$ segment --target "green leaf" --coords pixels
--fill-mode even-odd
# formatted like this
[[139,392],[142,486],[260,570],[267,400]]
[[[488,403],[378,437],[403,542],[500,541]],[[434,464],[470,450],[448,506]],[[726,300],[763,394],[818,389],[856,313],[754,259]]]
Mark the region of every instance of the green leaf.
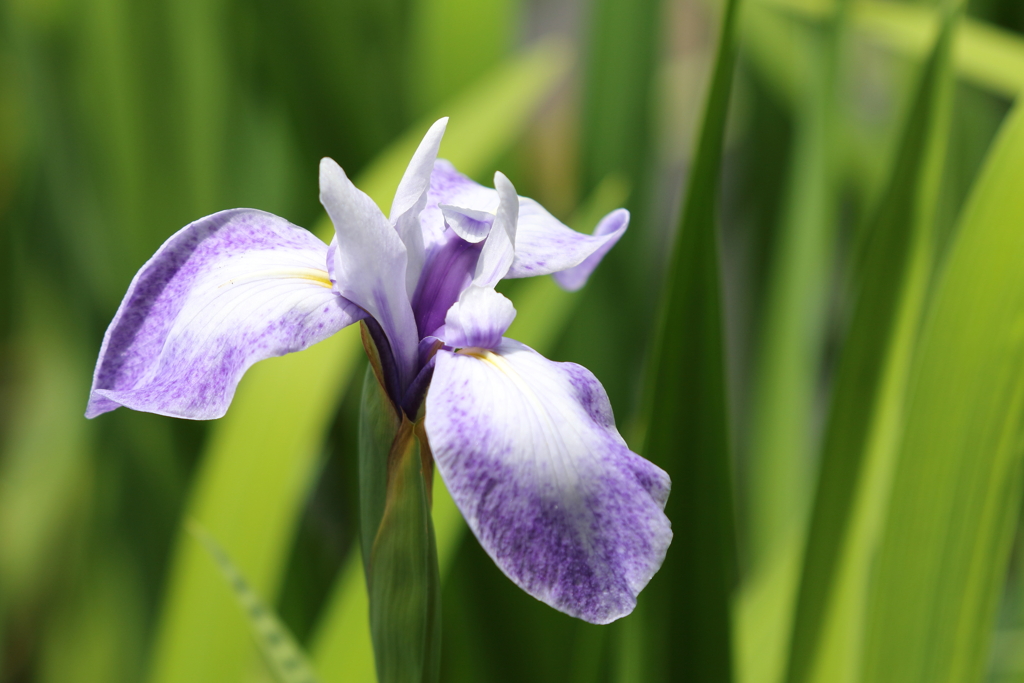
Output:
[[937,283],[915,357],[907,405],[906,426],[870,597],[865,659],[865,680],[902,683],[982,680],[990,637],[1020,503],[1024,440],[1024,280],[1020,275],[1024,256],[1024,192],[1024,109],[1018,104],[1003,126],[961,218],[959,230]]
[[592,4],[589,29],[588,49],[582,122],[584,143],[582,151],[585,189],[589,191],[610,173],[623,174],[635,187],[643,168],[643,157],[649,145],[650,106],[659,41],[651,38],[656,35],[662,8],[662,0],[598,0]]
[[247,620],[253,637],[275,677],[278,683],[316,683],[316,678],[306,656],[287,628],[251,587],[228,555],[215,539],[197,523],[191,523],[188,529],[202,544],[216,565]]
[[[382,475],[386,483],[385,499],[378,526],[374,531],[366,576],[369,598],[371,632],[373,640],[378,681],[382,683],[433,682],[437,680],[440,657],[440,582],[426,477],[433,475],[429,455],[422,452],[426,440],[421,428],[404,416],[390,443],[382,444],[373,430],[362,430],[359,447],[361,493],[367,489],[367,480]],[[373,395],[383,393],[376,377],[368,371],[365,382],[378,387],[364,390],[362,413],[381,410],[394,412],[389,401],[380,401]],[[387,422],[391,416],[379,420],[370,414],[369,421]]]
[[949,131],[952,92],[951,39],[958,15],[952,10],[921,75],[890,178],[869,231],[859,271],[856,304],[840,362],[824,442],[818,483],[804,557],[791,638],[788,677],[794,683],[815,677],[829,681],[857,666],[856,635],[862,627],[860,611],[890,472],[897,455],[894,449],[913,347],[932,270],[936,208]]
[[829,24],[793,43],[794,53],[806,61],[807,84],[795,112],[795,128],[791,167],[781,223],[774,244],[761,314],[762,326],[758,341],[747,452],[749,510],[747,523],[751,572],[756,572],[789,544],[786,539],[802,532],[813,487],[807,463],[813,461],[815,427],[819,387],[819,369],[823,360],[833,259],[835,224],[835,145],[834,84],[837,77],[838,25]]
[[648,365],[646,392],[646,449],[640,452],[669,472],[674,488],[666,510],[673,525],[674,539],[664,565],[641,600],[652,618],[650,655],[645,658],[651,670],[644,680],[659,681],[680,680],[727,681],[732,678],[729,602],[735,569],[732,488],[728,434],[719,264],[717,246],[717,205],[725,131],[737,49],[735,25],[740,2],[729,0],[724,6],[717,55],[696,152],[689,174],[686,198],[664,285],[660,319]]
[[[330,420],[356,366],[361,344],[354,326],[301,353],[261,362],[252,368],[241,383],[229,413],[214,427],[195,480],[185,516],[196,519],[218,538],[257,591],[269,601],[274,599],[300,509],[318,468],[321,445]],[[194,539],[181,532],[176,543],[150,664],[149,683],[215,683],[240,679],[251,657],[245,624],[220,586],[221,580]],[[441,153],[471,175],[486,169],[521,133],[529,118],[566,71],[569,61],[564,43],[548,41],[500,65],[485,80],[452,102],[444,112],[452,117]],[[358,185],[380,204],[388,203],[427,124],[417,125],[380,155],[358,179]],[[313,652],[324,680],[344,679],[350,669],[364,670],[370,650],[358,651],[366,641],[364,631],[335,633],[342,640],[317,640]],[[329,236],[331,227],[325,218],[316,232]],[[330,623],[357,624],[347,617]]]
[[[1012,98],[1024,91],[1024,37],[980,20],[965,17],[960,23],[953,41],[953,64],[958,76],[993,93]],[[806,65],[794,59],[780,44],[782,30],[805,30],[804,23],[826,21],[833,16],[839,3],[835,0],[757,0],[749,6],[744,22],[744,35],[753,41],[755,49],[753,53],[768,70],[781,92],[794,102],[803,82],[796,73]],[[923,60],[929,55],[940,25],[940,17],[935,8],[925,3],[890,2],[882,0],[857,0],[850,3],[849,20],[855,35],[899,54]],[[775,36],[764,35],[775,31]],[[775,50],[765,44],[774,44]]]

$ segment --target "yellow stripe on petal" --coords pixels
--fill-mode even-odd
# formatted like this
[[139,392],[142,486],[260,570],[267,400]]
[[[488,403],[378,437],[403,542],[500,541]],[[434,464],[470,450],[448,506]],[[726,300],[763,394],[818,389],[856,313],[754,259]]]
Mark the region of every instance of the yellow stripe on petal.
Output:
[[256,272],[237,278],[231,279],[219,286],[223,287],[262,279],[297,279],[306,280],[328,289],[332,288],[332,283],[327,272],[322,269],[293,267],[289,268],[271,269]]

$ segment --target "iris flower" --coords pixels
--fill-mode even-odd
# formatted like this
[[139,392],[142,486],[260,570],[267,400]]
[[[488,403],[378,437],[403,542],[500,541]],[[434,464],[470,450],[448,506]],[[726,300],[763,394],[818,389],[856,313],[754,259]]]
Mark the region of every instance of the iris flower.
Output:
[[663,510],[671,485],[665,472],[631,451],[617,431],[607,394],[593,374],[577,364],[552,362],[525,345],[504,336],[516,313],[511,301],[493,289],[500,279],[553,274],[563,288],[578,289],[627,228],[629,213],[622,208],[604,216],[591,236],[568,229],[531,198],[519,197],[507,177],[496,172],[493,189],[478,185],[436,156],[447,118],[433,124],[415,153],[397,189],[389,220],[331,158],[321,160],[320,199],[336,229],[330,245],[276,215],[252,209],[226,210],[195,221],[169,238],[135,276],[104,338],[94,376],[87,418],[121,407],[190,419],[215,419],[225,414],[242,374],[258,360],[301,350],[362,319],[379,350],[387,394],[413,420],[421,417],[437,469],[475,536],[501,570],[525,591],[554,608],[593,623],[607,623],[631,612],[638,594],[661,565],[672,536]]

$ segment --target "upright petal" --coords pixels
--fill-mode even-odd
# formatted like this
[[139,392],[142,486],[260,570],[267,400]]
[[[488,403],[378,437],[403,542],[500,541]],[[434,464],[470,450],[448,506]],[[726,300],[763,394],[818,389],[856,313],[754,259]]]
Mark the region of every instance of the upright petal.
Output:
[[394,197],[389,220],[395,228],[406,247],[408,258],[406,274],[407,294],[411,298],[414,292],[422,270],[425,256],[423,235],[419,216],[426,204],[431,174],[448,120],[446,116],[433,124],[425,135],[409,163]]
[[494,178],[499,200],[494,221],[477,261],[473,281],[474,285],[485,288],[492,287],[507,274],[514,261],[518,218],[520,201],[511,182],[501,172],[496,172]]
[[448,310],[442,335],[444,342],[450,347],[475,347],[485,349],[495,348],[501,343],[502,337],[514,320],[516,312],[510,300],[493,289],[473,285],[463,291],[458,301]]
[[389,340],[399,369],[402,388],[413,379],[419,338],[406,285],[407,252],[404,244],[372,199],[354,186],[337,163],[325,157],[320,165],[320,198],[335,227],[337,248],[332,252],[332,275],[338,293],[364,309],[380,324]]
[[241,376],[255,361],[307,348],[366,315],[361,309],[332,291],[326,268],[326,245],[307,231],[262,211],[239,209],[217,213],[194,222],[173,235],[137,273],[104,337],[86,415],[91,418],[123,405],[133,409],[191,419],[213,419],[225,414]]
[[666,473],[629,450],[616,429],[606,393],[591,372],[573,363],[553,363],[522,344],[506,339],[494,350],[438,351],[432,382],[426,400],[425,428],[440,473],[477,539],[503,572],[530,594],[559,610],[594,623],[608,623],[632,611],[638,594],[661,565],[671,538],[670,524],[663,512],[670,484]]
[[[574,231],[556,219],[536,201],[525,197],[520,197],[515,243],[515,257],[505,277],[516,278],[550,274],[575,268],[574,272],[556,280],[566,289],[580,288],[607,251],[622,237],[628,226],[629,214],[623,208],[612,212],[600,221],[593,235],[587,235]],[[480,185],[461,174],[448,161],[439,159],[435,164],[427,204],[422,216],[425,235],[437,233],[436,241],[440,243],[445,224],[439,205],[451,205],[465,209],[495,214],[499,204],[498,191]]]

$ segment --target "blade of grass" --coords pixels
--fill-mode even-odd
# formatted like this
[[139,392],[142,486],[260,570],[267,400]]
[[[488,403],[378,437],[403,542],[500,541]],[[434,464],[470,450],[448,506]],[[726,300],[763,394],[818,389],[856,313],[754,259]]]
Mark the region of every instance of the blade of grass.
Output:
[[1018,104],[1005,122],[962,215],[958,232],[935,290],[914,361],[900,459],[895,472],[890,505],[871,590],[865,656],[866,681],[981,681],[1021,496],[1024,432],[1024,289],[1020,265],[1024,260],[1024,193],[1024,109]]
[[511,46],[520,13],[519,0],[417,0],[412,7],[412,38],[413,46],[409,71],[412,102],[418,113],[432,110],[458,93],[501,61]]
[[839,128],[835,87],[845,17],[844,2],[839,12],[823,20],[816,30],[792,37],[788,53],[803,61],[807,81],[797,101],[791,168],[782,220],[772,258],[764,301],[754,379],[745,489],[749,494],[748,520],[749,566],[737,612],[737,660],[741,681],[779,681],[784,673],[808,512],[814,494],[813,466],[819,431],[817,407],[829,312],[828,297],[834,265],[837,148],[834,144]]
[[674,539],[664,565],[649,587],[644,609],[652,620],[647,630],[652,637],[644,659],[650,672],[643,680],[729,681],[732,676],[729,600],[735,573],[735,557],[732,497],[717,234],[717,220],[722,154],[737,51],[736,20],[740,2],[730,0],[724,5],[715,64],[678,229],[662,291],[661,311],[648,364],[645,401],[646,431],[642,453],[669,473],[675,487],[665,510],[673,523]]
[[[964,18],[959,24],[954,40],[954,66],[958,76],[980,87],[1005,97],[1014,98],[1024,90],[1024,36],[973,18]],[[934,43],[940,20],[935,8],[926,4],[888,2],[883,0],[857,0],[850,3],[850,23],[859,35],[899,54],[923,60]],[[837,0],[757,0],[751,7],[751,18],[744,20],[745,32],[759,33],[766,28],[763,21],[753,19],[766,10],[779,16],[804,22],[826,20],[836,12]],[[775,59],[775,69],[791,69],[785,59]],[[780,73],[779,78],[792,86],[793,78]],[[759,60],[771,56],[760,53]]]
[[[201,464],[185,514],[203,524],[221,542],[258,593],[273,601],[300,508],[317,469],[319,451],[329,420],[356,367],[360,351],[358,332],[354,327],[303,352],[259,363],[243,379],[229,414],[215,426]],[[154,646],[149,678],[150,683],[239,681],[251,654],[243,621],[199,545],[188,534],[179,534]],[[480,85],[461,96],[446,109],[453,118],[441,152],[469,174],[479,173],[512,144],[534,111],[569,67],[563,43],[545,43],[503,64]],[[426,125],[417,127],[390,147],[361,175],[358,184],[381,205],[390,198]],[[317,228],[322,237],[330,233],[330,223],[324,220]]]
[[656,36],[662,5],[661,0],[599,0],[592,4],[590,22],[582,124],[584,189],[588,192],[610,173],[623,174],[635,187],[641,170],[644,152],[648,146],[649,106],[653,93],[653,77],[659,41],[651,38]]
[[821,467],[802,570],[789,657],[788,678],[791,683],[853,675],[857,665],[855,634],[859,632],[862,616],[857,609],[868,579],[879,511],[896,454],[893,447],[910,364],[910,359],[932,270],[936,205],[948,138],[952,103],[951,42],[958,11],[951,10],[920,78],[888,185],[867,236],[855,309],[840,362],[824,443]]
[[303,651],[292,635],[270,607],[255,593],[234,563],[217,541],[196,522],[188,524],[189,531],[204,547],[220,572],[226,585],[246,618],[252,635],[278,683],[316,683],[316,677]]
[[833,89],[837,76],[839,13],[833,23],[823,24],[818,31],[810,34],[802,55],[807,61],[809,82],[796,115],[794,151],[786,205],[768,279],[755,377],[748,458],[749,476],[749,532],[751,572],[756,572],[763,562],[770,562],[775,551],[786,547],[785,538],[801,533],[812,489],[810,465],[815,447],[815,412],[827,314],[827,297],[832,269],[835,199],[832,179]]

